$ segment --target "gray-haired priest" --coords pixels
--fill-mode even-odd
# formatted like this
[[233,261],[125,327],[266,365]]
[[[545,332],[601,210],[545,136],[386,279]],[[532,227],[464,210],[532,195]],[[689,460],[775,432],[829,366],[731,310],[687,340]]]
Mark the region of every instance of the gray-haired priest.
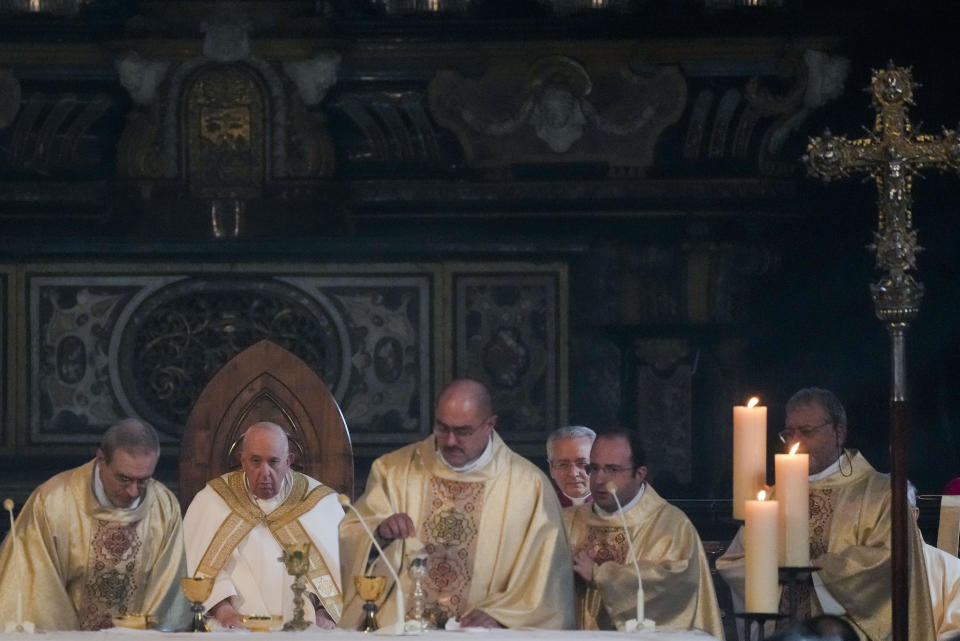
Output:
[[151,426],[132,418],[113,425],[105,432],[95,459],[77,468],[62,472],[40,485],[29,497],[17,520],[15,535],[7,536],[0,551],[0,622],[30,621],[42,630],[95,630],[112,627],[114,617],[135,613],[154,614],[162,627],[178,628],[187,623],[188,605],[180,591],[180,579],[185,573],[181,516],[177,499],[165,486],[151,479],[160,453],[158,436]]
[[342,605],[339,564],[338,525],[344,514],[335,491],[312,478],[289,469],[292,459],[287,434],[275,423],[261,422],[249,427],[242,439],[240,455],[242,468],[214,479],[193,499],[184,518],[188,568],[196,575],[216,577],[212,592],[205,605],[223,628],[244,628],[243,616],[281,615],[286,621],[293,616],[293,594],[289,587],[292,581],[280,559],[284,548],[300,543],[310,543],[310,567],[306,583],[310,611],[307,617],[322,628],[333,628],[340,617]]
[[[637,619],[638,586],[643,590],[644,618],[652,620],[658,629],[698,629],[723,639],[723,629],[719,608],[708,564],[699,535],[687,516],[660,497],[646,480],[647,469],[644,450],[637,434],[623,430],[608,430],[597,435],[590,453],[590,484],[593,502],[564,510],[563,516],[566,524],[576,576],[578,626],[582,629],[623,630],[630,619]],[[618,501],[622,509],[633,550],[624,535],[623,523],[618,512]]]

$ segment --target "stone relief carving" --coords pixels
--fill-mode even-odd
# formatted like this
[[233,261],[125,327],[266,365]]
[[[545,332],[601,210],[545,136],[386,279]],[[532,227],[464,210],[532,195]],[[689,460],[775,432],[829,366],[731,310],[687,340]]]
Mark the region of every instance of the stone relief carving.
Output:
[[[121,417],[139,416],[155,424],[167,445],[176,442],[194,400],[215,372],[238,352],[263,338],[269,338],[301,358],[322,377],[341,406],[355,443],[377,447],[408,442],[430,433],[432,398],[439,384],[455,374],[470,374],[489,381],[497,393],[503,424],[516,439],[536,441],[564,415],[559,394],[566,389],[565,328],[558,313],[566,272],[543,271],[487,274],[464,271],[464,265],[418,264],[409,268],[352,273],[341,266],[324,266],[322,272],[272,273],[193,266],[198,272],[138,269],[127,275],[36,271],[26,274],[25,290],[32,328],[25,352],[30,366],[25,390],[29,400],[24,445],[96,443],[107,426]],[[436,354],[436,321],[442,317],[453,319],[455,355]]]
[[[272,63],[251,54],[248,34],[249,22],[240,15],[223,15],[204,25],[205,33],[201,56],[185,62],[147,60],[137,52],[129,52],[116,62],[121,82],[137,106],[130,114],[118,147],[118,171],[123,177],[178,179],[187,183],[195,194],[209,198],[255,197],[263,182],[275,179],[331,176],[334,168],[334,152],[323,114],[308,110],[321,102],[334,82],[341,57],[335,52],[322,52],[307,60]],[[216,175],[236,162],[221,155],[213,147],[221,148],[227,136],[234,145],[243,140],[245,176],[223,180]],[[200,121],[209,135],[212,126],[218,129],[216,136],[189,134]],[[217,105],[212,105],[210,89],[216,85],[231,89],[217,92]],[[209,171],[198,170],[205,165]]]
[[559,345],[560,329],[558,325],[558,284],[554,275],[535,276],[518,274],[497,275],[462,275],[455,278],[456,314],[455,329],[456,339],[455,374],[471,376],[487,382],[496,397],[501,428],[508,433],[541,433],[555,428],[558,419],[557,402]]
[[312,106],[319,104],[324,98],[331,87],[337,82],[337,72],[341,59],[340,54],[333,52],[319,54],[307,60],[299,61],[287,61],[283,63],[283,70],[296,86],[305,105]]
[[169,62],[147,60],[136,52],[131,51],[115,62],[120,81],[135,103],[141,105],[149,105],[155,101],[159,85],[164,78],[170,66]]
[[795,159],[781,160],[779,156],[790,135],[802,125],[813,111],[842,95],[850,67],[850,59],[813,50],[806,50],[800,55],[787,56],[782,63],[781,75],[794,80],[787,90],[781,93],[774,93],[764,86],[759,78],[754,77],[746,84],[745,99],[752,109],[762,116],[774,116],[775,120],[765,130],[761,146],[760,165],[761,172],[770,175],[788,175],[795,172]]
[[685,103],[687,87],[678,69],[658,67],[635,72],[625,60],[622,65],[606,63],[591,73],[585,65],[568,56],[552,55],[536,60],[525,69],[506,63],[496,66],[480,79],[466,78],[453,71],[440,71],[428,87],[431,113],[440,125],[453,131],[460,141],[468,161],[473,167],[502,168],[514,163],[605,162],[615,167],[645,167],[652,163],[653,147],[661,131],[679,118]]

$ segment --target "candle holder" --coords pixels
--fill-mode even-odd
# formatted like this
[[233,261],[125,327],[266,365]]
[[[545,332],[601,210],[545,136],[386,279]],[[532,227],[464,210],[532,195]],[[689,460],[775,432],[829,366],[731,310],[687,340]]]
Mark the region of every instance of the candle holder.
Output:
[[788,615],[777,613],[741,612],[743,613],[735,613],[736,617],[744,619],[745,623],[745,639],[752,639],[752,627],[755,623],[758,628],[758,632],[757,641],[764,641],[764,626],[768,621],[772,621],[784,619],[788,617]]
[[293,618],[283,624],[283,632],[296,632],[310,628],[310,623],[303,615],[303,593],[307,588],[304,584],[303,578],[310,570],[310,543],[300,543],[284,549],[283,554],[280,559],[287,568],[287,573],[293,576],[293,583],[290,587],[293,592]]
[[214,577],[198,576],[181,578],[181,584],[182,590],[187,599],[192,602],[191,609],[193,614],[191,622],[186,631],[189,632],[208,632],[209,629],[205,622],[203,602],[209,597],[212,591],[214,583]]
[[[782,566],[778,568],[778,579],[780,584],[784,585],[786,590],[789,590],[791,594],[796,594],[795,588],[810,579],[812,573],[820,569],[819,567],[811,566]],[[789,601],[789,617],[792,622],[798,621],[797,602],[792,597]]]

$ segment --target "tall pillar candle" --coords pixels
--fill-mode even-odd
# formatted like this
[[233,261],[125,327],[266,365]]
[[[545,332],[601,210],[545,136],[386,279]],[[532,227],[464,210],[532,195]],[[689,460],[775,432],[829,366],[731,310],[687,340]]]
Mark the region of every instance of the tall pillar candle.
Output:
[[744,519],[744,502],[749,499],[753,499],[766,483],[766,454],[767,408],[763,406],[756,406],[758,399],[752,398],[747,406],[734,406],[733,411],[733,429],[734,433],[733,446],[733,519]]
[[765,494],[762,490],[757,500],[747,500],[744,505],[745,519],[744,531],[746,611],[754,613],[777,613],[779,604],[778,561],[777,543],[778,513],[778,501],[762,500]]
[[779,505],[779,562],[780,566],[806,567],[810,565],[809,546],[809,456],[805,453],[796,453],[799,444],[794,444],[789,454],[775,454],[775,477],[777,501]]

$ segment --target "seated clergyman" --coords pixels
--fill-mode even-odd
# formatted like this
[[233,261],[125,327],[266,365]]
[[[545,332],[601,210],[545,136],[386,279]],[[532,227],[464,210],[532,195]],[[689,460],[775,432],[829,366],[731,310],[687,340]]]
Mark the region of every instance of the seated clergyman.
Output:
[[[675,629],[697,628],[723,639],[722,622],[708,564],[698,533],[685,515],[660,497],[646,480],[647,470],[644,450],[637,433],[612,429],[598,435],[590,452],[589,474],[593,502],[563,511],[576,575],[578,622],[580,629],[622,630],[628,620],[637,618],[638,568],[644,597],[644,618],[652,620],[658,628]],[[631,558],[616,500],[619,500],[636,556]]]
[[17,555],[12,535],[7,536],[0,551],[0,622],[32,621],[41,630],[94,630],[112,627],[114,617],[134,612],[155,615],[161,627],[178,628],[185,624],[189,608],[180,591],[180,578],[186,574],[179,504],[172,492],[152,478],[160,452],[157,434],[152,427],[133,418],[112,425],[105,433],[95,459],[79,467],[58,474],[38,487],[29,497],[20,514],[16,524]]
[[292,579],[280,559],[284,549],[295,544],[309,542],[311,562],[306,584],[311,614],[307,618],[323,628],[332,628],[339,619],[342,606],[339,565],[338,526],[344,514],[335,492],[315,479],[289,469],[293,459],[286,433],[275,423],[261,422],[249,427],[242,439],[240,449],[241,470],[228,473],[210,481],[193,499],[184,518],[185,537],[188,566],[192,574],[216,578],[212,592],[205,605],[223,628],[243,628],[243,616],[281,615],[286,621],[293,617]]
[[[838,398],[829,390],[807,387],[795,393],[787,403],[785,425],[780,437],[786,447],[799,443],[799,452],[809,454],[809,544],[810,564],[818,569],[805,583],[781,590],[780,609],[783,613],[795,610],[803,617],[824,614],[843,616],[856,627],[861,637],[873,641],[884,641],[892,638],[891,569],[891,496],[889,476],[876,471],[858,451],[843,448],[848,434],[847,415]],[[909,590],[909,621],[911,641],[930,641],[935,637],[929,593],[922,558],[921,539],[915,525],[910,523],[908,529],[910,571],[907,586],[899,586]],[[716,562],[718,571],[731,588],[735,607],[743,603],[745,593],[743,532],[742,527],[725,553]]]
[[591,501],[588,475],[585,469],[589,462],[589,453],[596,434],[592,429],[584,426],[569,426],[559,428],[551,433],[545,443],[550,475],[557,487],[557,496],[563,508]]

